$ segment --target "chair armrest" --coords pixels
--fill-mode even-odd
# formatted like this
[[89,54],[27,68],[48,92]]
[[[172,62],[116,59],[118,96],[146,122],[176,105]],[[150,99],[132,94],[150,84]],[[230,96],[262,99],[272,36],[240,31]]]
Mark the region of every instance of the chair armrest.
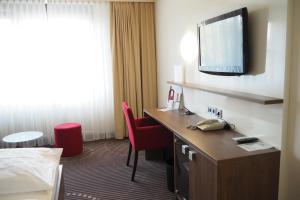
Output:
[[159,123],[152,118],[150,117],[143,117],[141,118],[137,118],[135,119],[135,123],[136,127],[143,127],[148,126],[159,125]]

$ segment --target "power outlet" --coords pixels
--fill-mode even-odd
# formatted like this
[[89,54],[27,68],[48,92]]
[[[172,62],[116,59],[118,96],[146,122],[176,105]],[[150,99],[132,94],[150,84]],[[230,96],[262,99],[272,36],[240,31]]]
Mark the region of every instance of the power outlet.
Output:
[[223,115],[222,117],[223,114],[223,111],[221,109],[217,109],[216,113],[214,114],[218,117],[216,118],[222,119]]
[[208,106],[207,111],[208,113],[212,114],[214,108],[210,106]]
[[216,117],[221,119],[223,116],[223,111],[222,110],[212,106],[208,106],[207,109],[207,111],[210,115],[215,116],[216,116]]
[[214,115],[216,115],[218,111],[218,108],[213,108],[212,113]]

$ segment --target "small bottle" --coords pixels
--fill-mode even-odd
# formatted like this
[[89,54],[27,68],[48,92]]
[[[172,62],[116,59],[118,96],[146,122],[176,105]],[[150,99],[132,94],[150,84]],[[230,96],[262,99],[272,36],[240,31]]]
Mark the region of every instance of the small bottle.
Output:
[[179,109],[178,107],[179,111],[184,111],[185,110],[184,107],[184,101],[183,92],[183,88],[182,91],[180,95]]

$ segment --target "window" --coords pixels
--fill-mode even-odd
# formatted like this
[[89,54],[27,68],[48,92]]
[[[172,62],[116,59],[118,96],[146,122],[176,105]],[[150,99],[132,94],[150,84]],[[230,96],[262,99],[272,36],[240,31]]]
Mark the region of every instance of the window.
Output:
[[113,95],[111,55],[109,33],[109,8],[108,3],[82,2],[72,2],[56,0],[48,0],[47,7],[44,1],[38,0],[21,1],[17,0],[0,1],[0,89],[1,93],[0,104],[0,134],[6,135],[12,132],[28,130],[39,130],[44,132],[48,141],[52,141],[53,128],[56,124],[75,121],[82,124],[85,139],[89,140],[112,137],[114,124],[113,117]]

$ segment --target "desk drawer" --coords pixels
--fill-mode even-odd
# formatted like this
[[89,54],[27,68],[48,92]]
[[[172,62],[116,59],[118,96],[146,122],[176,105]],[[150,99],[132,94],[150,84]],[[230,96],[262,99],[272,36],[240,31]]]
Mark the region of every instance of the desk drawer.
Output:
[[[183,142],[183,141],[176,137],[175,138],[174,144],[175,150],[174,160],[175,170],[175,192],[178,200],[179,199],[189,199],[189,165],[188,152],[188,148],[187,144]],[[185,152],[182,152],[184,148]]]

